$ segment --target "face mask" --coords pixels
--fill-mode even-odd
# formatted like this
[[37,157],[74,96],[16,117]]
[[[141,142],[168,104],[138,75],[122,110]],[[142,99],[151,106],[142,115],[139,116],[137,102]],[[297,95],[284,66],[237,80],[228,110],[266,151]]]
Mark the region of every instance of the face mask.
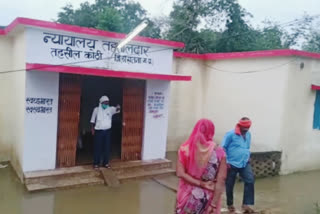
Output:
[[102,104],[102,108],[105,109],[107,109],[109,106],[110,105]]

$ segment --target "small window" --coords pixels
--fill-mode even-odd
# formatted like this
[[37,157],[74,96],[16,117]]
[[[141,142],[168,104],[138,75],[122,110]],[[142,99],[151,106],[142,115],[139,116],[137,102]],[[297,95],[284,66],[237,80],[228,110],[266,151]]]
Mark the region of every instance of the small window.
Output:
[[315,129],[319,129],[320,131],[320,92],[318,89],[316,92],[316,97],[314,107],[314,112],[313,127]]

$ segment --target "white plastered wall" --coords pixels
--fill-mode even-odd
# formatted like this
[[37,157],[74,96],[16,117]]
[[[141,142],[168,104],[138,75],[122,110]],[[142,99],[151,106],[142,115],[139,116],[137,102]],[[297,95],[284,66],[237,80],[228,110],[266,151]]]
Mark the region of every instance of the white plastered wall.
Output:
[[193,127],[197,120],[203,117],[204,106],[202,105],[203,101],[204,82],[204,78],[201,74],[204,69],[203,61],[199,60],[191,60],[187,59],[175,58],[173,62],[173,73],[176,74],[192,76],[192,81],[172,81],[171,84],[170,96],[169,109],[169,115],[168,136],[167,151],[177,151],[180,144],[186,140],[189,136]]
[[[313,123],[314,105],[316,92],[311,90],[312,76],[312,72],[320,72],[320,60],[303,58],[297,58],[295,62],[290,64],[290,71],[288,81],[288,86],[286,90],[286,95],[285,104],[286,114],[282,126],[281,144],[282,146],[282,166],[281,173],[286,174],[298,171],[302,171],[320,169],[320,130],[313,130]],[[304,69],[300,68],[300,63],[304,63]]]
[[7,37],[4,41],[5,44],[0,46],[1,48],[7,48],[7,56],[1,56],[1,60],[0,71],[16,71],[14,72],[8,72],[0,74],[1,86],[1,107],[0,125],[1,127],[1,142],[10,146],[6,149],[12,150],[8,156],[8,150],[5,152],[7,157],[9,156],[12,165],[15,169],[21,181],[23,177],[22,172],[24,133],[25,86],[25,48],[25,35],[23,31],[19,31],[10,37]]
[[[169,124],[168,151],[176,151],[179,146],[183,143],[190,133],[192,128],[197,120],[204,117],[211,119],[215,124],[216,128],[215,141],[221,143],[223,137],[226,132],[234,128],[237,121],[243,116],[247,116],[251,118],[253,122],[251,130],[253,137],[251,150],[254,152],[279,151],[283,151],[282,140],[282,134],[284,130],[283,121],[287,114],[286,105],[285,107],[287,93],[289,72],[291,68],[291,63],[294,57],[275,57],[271,58],[233,59],[228,60],[206,61],[191,59],[175,59],[175,72],[179,74],[191,74],[193,79],[191,84],[184,84],[172,83],[172,91]],[[185,134],[177,137],[173,137],[179,128]],[[262,72],[242,73],[246,71],[260,71]],[[184,123],[178,122],[179,118],[183,118]],[[179,93],[185,92],[183,96],[176,96]]]
[[[169,101],[170,83],[169,81],[153,80],[147,80],[146,83],[145,108],[144,129],[142,151],[142,160],[160,159],[165,158],[166,150],[167,137],[168,125],[168,113]],[[162,100],[160,106],[157,104],[159,100]],[[154,111],[156,106],[158,107],[155,113],[151,111]],[[155,97],[162,97],[158,98]]]
[[40,104],[42,105],[28,103],[27,107],[40,107],[51,108],[52,111],[45,113],[32,113],[25,110],[25,138],[23,160],[23,172],[32,171],[54,169],[56,165],[57,134],[58,107],[59,87],[59,73],[35,71],[28,71],[26,75],[26,99],[29,98],[52,99],[52,104]]
[[[253,121],[253,125],[251,130],[253,135],[252,151],[272,151],[281,149],[280,142],[280,136],[281,120],[283,116],[283,107],[288,71],[289,67],[286,65],[278,67],[291,59],[284,57],[277,58],[239,59],[212,61],[206,61],[194,59],[182,59],[176,58],[174,61],[175,65],[174,70],[177,74],[185,74],[192,75],[192,83],[172,83],[171,100],[169,119],[168,151],[176,151],[181,144],[186,140],[197,120],[205,117],[211,119],[215,123],[216,129],[215,140],[220,143],[225,133],[233,128],[238,120],[243,116],[249,116]],[[259,70],[273,67],[278,68],[261,72],[246,74],[236,73],[238,72]],[[266,134],[266,130],[271,131],[272,135]],[[222,70],[227,72],[217,71]]]
[[[276,58],[239,59],[212,61],[206,61],[207,68],[204,73],[207,86],[205,102],[206,109],[204,112],[204,116],[214,121],[216,128],[216,135],[215,139],[219,143],[221,142],[225,133],[234,128],[238,120],[243,116],[247,116],[254,122],[251,129],[252,137],[252,144],[251,151],[255,152],[276,151],[281,150],[280,136],[281,134],[282,122],[284,115],[285,92],[289,69],[288,62],[292,59],[285,57],[278,57]],[[260,72],[244,73],[247,71],[258,71]]]
[[1,129],[0,138],[0,162],[3,161],[10,161],[11,146],[9,138],[7,132],[8,115],[6,112],[7,107],[8,97],[9,94],[7,90],[8,84],[8,80],[9,74],[3,73],[5,71],[11,70],[12,66],[12,56],[11,58],[12,52],[12,38],[10,38],[6,36],[0,36],[0,52],[6,54],[2,54],[0,58],[0,98],[1,96],[0,103],[0,131]]
[[[228,60],[206,61],[191,59],[175,59],[174,71],[179,74],[191,74],[193,79],[191,84],[172,83],[170,114],[169,122],[168,151],[175,151],[185,140],[197,120],[203,117],[209,118],[215,123],[216,129],[215,140],[220,144],[225,133],[234,127],[236,122],[243,116],[247,116],[252,119],[253,125],[251,129],[252,135],[252,152],[282,151],[282,162],[281,173],[285,174],[299,171],[320,169],[320,130],[312,130],[314,108],[315,92],[311,90],[312,72],[320,72],[320,60],[291,57],[273,57],[271,58],[233,59]],[[185,131],[185,136],[179,134],[175,136],[177,130]],[[244,74],[239,74],[245,71],[260,71]],[[304,68],[300,69],[300,62],[304,62]],[[194,111],[190,110],[190,105],[194,107]],[[179,122],[179,118],[183,118],[183,123]],[[182,92],[185,92],[183,96],[179,96]]]

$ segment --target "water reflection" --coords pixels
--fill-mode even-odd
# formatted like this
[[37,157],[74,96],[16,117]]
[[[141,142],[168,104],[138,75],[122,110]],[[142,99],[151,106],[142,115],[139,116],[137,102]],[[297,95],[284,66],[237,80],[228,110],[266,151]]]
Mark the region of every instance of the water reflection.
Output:
[[11,169],[7,168],[0,171],[0,213],[11,214],[70,214],[74,213],[79,214],[88,214],[109,213],[116,214],[131,213],[148,214],[152,213],[156,214],[171,213],[173,209],[175,200],[175,193],[150,180],[132,182],[121,185],[119,188],[111,188],[103,186],[86,187],[75,189],[46,192],[29,193],[25,191],[24,186],[19,183]]

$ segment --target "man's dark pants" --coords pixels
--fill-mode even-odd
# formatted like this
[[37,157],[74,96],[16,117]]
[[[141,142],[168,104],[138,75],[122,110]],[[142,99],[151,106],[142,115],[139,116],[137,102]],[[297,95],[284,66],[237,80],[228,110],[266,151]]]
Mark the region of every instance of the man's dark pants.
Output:
[[100,165],[101,156],[103,159],[103,165],[105,165],[109,163],[110,144],[110,141],[111,129],[107,129],[109,130],[95,130],[94,141],[94,165]]
[[226,182],[226,186],[227,204],[229,206],[233,205],[233,192],[234,186],[238,172],[240,176],[244,183],[243,206],[244,205],[254,205],[254,177],[251,166],[249,163],[243,168],[238,168],[234,166],[230,165],[230,167],[228,170]]

